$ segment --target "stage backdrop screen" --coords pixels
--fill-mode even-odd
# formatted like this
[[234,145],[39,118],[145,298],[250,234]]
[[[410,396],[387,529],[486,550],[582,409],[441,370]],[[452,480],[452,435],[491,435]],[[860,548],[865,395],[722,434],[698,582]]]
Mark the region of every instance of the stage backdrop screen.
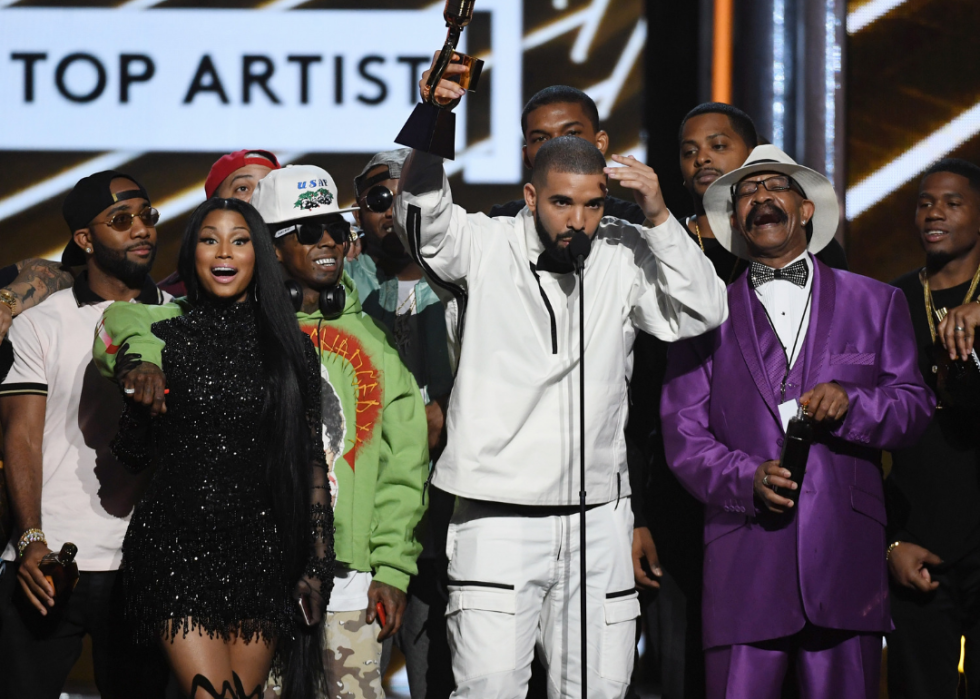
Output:
[[917,190],[923,170],[943,156],[956,156],[980,164],[980,63],[977,59],[977,31],[980,26],[980,4],[975,0],[851,0],[848,4],[847,95],[848,190],[847,195],[848,236],[847,251],[852,270],[888,281],[923,265],[924,258],[914,223]]
[[[336,179],[343,202],[353,199],[352,179],[374,153],[396,147],[393,140],[417,102],[417,81],[445,39],[444,4],[405,0],[354,2],[138,0],[116,3],[0,0],[0,265],[32,256],[58,258],[69,233],[59,212],[64,195],[80,177],[102,169],[117,169],[139,178],[162,213],[156,278],[172,271],[187,215],[204,199],[203,183],[211,164],[224,153],[243,148],[273,150],[283,163],[311,163],[326,168]],[[526,99],[545,86],[564,83],[585,90],[596,100],[614,151],[646,155],[641,139],[642,55],[646,34],[642,0],[477,0],[475,20],[464,32],[459,49],[487,61],[478,91],[457,107],[456,161],[447,164],[456,200],[474,212],[520,196],[524,177],[520,115]]]

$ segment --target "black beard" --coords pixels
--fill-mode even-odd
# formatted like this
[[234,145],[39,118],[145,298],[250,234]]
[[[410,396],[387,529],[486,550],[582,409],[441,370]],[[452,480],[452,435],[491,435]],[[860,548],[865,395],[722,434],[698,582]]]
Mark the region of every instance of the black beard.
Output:
[[393,233],[380,237],[372,233],[365,232],[364,242],[365,246],[365,252],[377,259],[378,263],[384,267],[386,272],[396,274],[402,271],[414,258],[406,251],[399,238]]
[[141,288],[151,268],[157,251],[155,245],[148,261],[144,263],[135,262],[127,258],[127,250],[117,251],[101,244],[96,237],[91,237],[95,261],[101,269],[121,281],[129,288]]
[[568,246],[558,247],[558,241],[569,239],[577,232],[585,233],[583,231],[567,230],[557,236],[555,240],[552,239],[541,221],[537,212],[535,212],[535,228],[541,242],[544,247],[546,253],[555,260],[563,264],[571,265],[573,262]]

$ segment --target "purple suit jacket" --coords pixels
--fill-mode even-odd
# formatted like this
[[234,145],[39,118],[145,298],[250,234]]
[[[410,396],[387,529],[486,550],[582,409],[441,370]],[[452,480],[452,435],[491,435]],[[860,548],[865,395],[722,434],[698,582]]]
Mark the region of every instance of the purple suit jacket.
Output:
[[865,277],[832,269],[814,259],[812,310],[804,346],[797,360],[785,399],[796,398],[819,383],[835,381],[846,391],[851,404],[843,422],[832,431],[821,434],[811,448],[798,506],[782,516],[768,512],[754,499],[753,476],[761,462],[779,458],[784,435],[778,413],[780,379],[785,371],[785,355],[745,274],[728,288],[730,318],[715,331],[671,346],[661,405],[666,456],[671,469],[686,489],[705,504],[703,624],[705,648],[750,643],[793,635],[808,621],[821,627],[866,632],[886,632],[891,630],[885,550],[885,509],[879,451],[912,445],[929,424],[936,402],[918,370],[916,342],[907,303],[900,290]]

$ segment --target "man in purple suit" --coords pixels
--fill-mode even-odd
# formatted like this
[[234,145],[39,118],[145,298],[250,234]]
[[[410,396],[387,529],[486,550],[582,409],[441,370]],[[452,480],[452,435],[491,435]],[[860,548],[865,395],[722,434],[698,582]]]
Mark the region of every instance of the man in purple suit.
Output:
[[[667,461],[682,484],[706,506],[703,619],[708,699],[778,699],[789,668],[793,665],[802,696],[811,699],[869,699],[878,697],[882,634],[890,630],[883,490],[880,451],[913,444],[929,423],[936,401],[920,376],[908,304],[900,291],[877,281],[827,267],[812,256],[833,239],[840,209],[831,183],[821,174],[799,165],[773,145],[756,147],[743,167],[716,180],[703,199],[713,231],[724,247],[752,264],[728,290],[730,317],[718,330],[672,345],[661,403]],[[779,463],[787,422],[800,407],[813,426],[814,437],[801,487]],[[776,492],[798,491],[798,504]]]

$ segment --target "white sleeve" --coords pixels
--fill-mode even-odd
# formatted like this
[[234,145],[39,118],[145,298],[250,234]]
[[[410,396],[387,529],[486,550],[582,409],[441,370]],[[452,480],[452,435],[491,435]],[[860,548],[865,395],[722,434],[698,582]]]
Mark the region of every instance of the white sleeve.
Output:
[[0,396],[33,394],[38,395],[47,395],[47,377],[44,360],[45,348],[36,327],[27,314],[23,314],[14,319],[8,334],[8,339],[12,346],[13,354],[13,364],[0,385]]
[[728,315],[726,286],[718,277],[712,264],[672,215],[666,222],[653,228],[639,228],[641,238],[646,243],[645,250],[637,250],[634,256],[638,269],[630,293],[631,317],[638,328],[666,342],[671,342],[702,334],[722,324]]
[[399,192],[395,201],[395,231],[426,273],[444,282],[457,285],[465,282],[474,260],[478,258],[484,226],[477,222],[480,218],[490,220],[481,214],[470,215],[453,203],[451,190],[442,165],[442,158],[414,150],[403,167],[399,183]]

